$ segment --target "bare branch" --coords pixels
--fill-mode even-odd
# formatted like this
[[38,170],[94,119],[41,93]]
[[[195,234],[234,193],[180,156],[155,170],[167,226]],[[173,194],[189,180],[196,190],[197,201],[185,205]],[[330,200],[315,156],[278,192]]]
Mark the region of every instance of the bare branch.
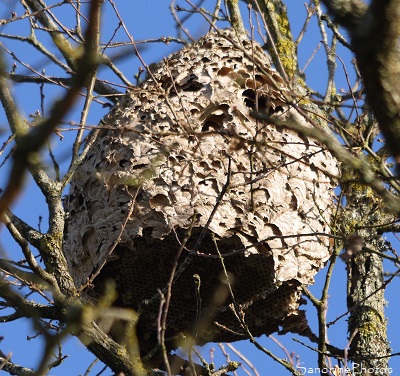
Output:
[[[17,83],[31,83],[44,84],[42,83],[58,85],[65,87],[68,87],[73,83],[74,79],[73,77],[63,78],[65,77],[39,76],[33,76],[14,74],[7,74],[7,78]],[[95,91],[105,97],[112,102],[115,103],[121,95],[122,93],[111,86],[105,83],[100,80],[96,79]]]
[[237,33],[241,34],[245,34],[245,30],[239,7],[239,0],[227,0],[227,3],[230,16],[230,21],[232,26],[236,31]]
[[298,72],[297,47],[292,35],[289,21],[285,4],[280,0],[255,0],[257,5],[255,7],[261,11],[266,23],[266,29],[269,39],[267,46],[275,65],[282,76],[289,82],[290,79],[294,79],[297,72]]
[[365,16],[367,9],[366,3],[362,0],[322,0],[334,16],[336,21],[340,24],[346,27],[351,31],[355,30],[358,26],[360,21]]
[[12,262],[8,260],[4,260],[0,259],[0,268],[4,271],[22,281],[30,287],[34,288],[35,290],[44,291],[49,289],[49,285],[48,282],[36,274],[31,272],[26,271],[18,267],[14,266]]
[[352,45],[356,55],[358,64],[367,92],[367,99],[373,110],[378,120],[380,128],[385,137],[388,146],[397,163],[400,163],[400,105],[400,47],[399,43],[400,31],[400,2],[393,0],[384,2],[373,0],[367,11],[366,4],[360,0],[347,1],[333,0],[323,0],[339,23],[348,28],[351,36]]
[[0,280],[0,296],[10,304],[10,306],[16,310],[16,314],[20,317],[24,317],[29,318],[34,320],[35,324],[42,326],[39,320],[43,318],[47,318],[59,320],[63,317],[59,310],[53,307],[44,305],[27,300],[20,295],[12,289],[10,284],[4,280]]
[[0,370],[3,370],[11,375],[22,376],[37,376],[37,372],[32,369],[15,364],[11,362],[7,356],[0,351]]

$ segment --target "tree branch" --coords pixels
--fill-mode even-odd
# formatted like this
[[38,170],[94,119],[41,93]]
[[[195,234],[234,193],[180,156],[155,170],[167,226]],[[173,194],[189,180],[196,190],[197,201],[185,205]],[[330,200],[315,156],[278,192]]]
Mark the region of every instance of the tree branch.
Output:
[[266,23],[265,27],[269,38],[267,45],[268,50],[277,69],[286,80],[288,83],[288,78],[292,79],[298,71],[297,51],[297,47],[292,35],[286,7],[284,3],[280,0],[255,0],[257,9],[261,12]]
[[227,0],[227,4],[229,12],[230,18],[230,23],[237,33],[241,34],[245,34],[245,30],[239,7],[239,0]]
[[7,372],[11,375],[22,376],[37,376],[37,372],[29,368],[18,365],[15,364],[11,362],[7,356],[0,351],[0,370]]
[[[49,77],[45,76],[43,77],[37,76],[33,76],[14,74],[7,74],[7,78],[17,83],[31,83],[44,84],[42,83],[60,85],[64,86],[68,86],[72,84],[74,79],[73,77]],[[95,88],[93,89],[99,94],[105,97],[115,104],[122,94],[119,90],[114,89],[112,86],[105,84],[96,78]]]
[[362,0],[322,0],[327,7],[330,12],[334,15],[335,21],[349,29],[350,33],[351,32],[356,29],[366,13],[367,9],[366,3]]
[[351,36],[351,43],[357,58],[358,66],[366,88],[368,102],[372,108],[377,119],[381,130],[385,137],[389,149],[399,166],[400,163],[400,47],[399,43],[400,33],[400,2],[396,0],[380,1],[374,0],[368,9],[363,1],[359,0],[346,1],[336,0],[323,0],[337,21],[347,28]]
[[29,301],[24,298],[18,293],[14,291],[9,283],[5,282],[5,280],[0,280],[0,295],[11,307],[15,309],[17,313],[20,317],[24,317],[28,318],[33,319],[36,324],[39,324],[39,319],[46,318],[60,320],[62,315],[60,311],[53,307],[44,305]]
[[13,276],[14,276],[30,287],[33,285],[35,290],[44,291],[50,289],[48,282],[38,275],[34,273],[27,271],[15,266],[13,262],[8,260],[0,259],[0,268],[4,271]]

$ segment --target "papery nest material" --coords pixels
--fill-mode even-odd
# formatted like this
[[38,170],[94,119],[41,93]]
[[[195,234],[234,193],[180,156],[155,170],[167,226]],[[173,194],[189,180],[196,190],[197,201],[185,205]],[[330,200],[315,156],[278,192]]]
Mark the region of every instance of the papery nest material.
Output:
[[[149,349],[156,343],[160,302],[160,290],[164,292],[179,249],[182,253],[177,263],[167,321],[167,338],[184,333],[196,338],[197,344],[212,341],[234,341],[247,337],[243,321],[254,336],[280,331],[302,331],[308,326],[303,312],[299,310],[302,285],[309,285],[330,256],[328,236],[332,205],[333,176],[337,173],[337,162],[328,151],[315,140],[303,138],[291,130],[256,119],[250,115],[255,111],[275,117],[294,109],[287,102],[289,89],[278,73],[273,69],[269,58],[257,43],[236,35],[232,30],[221,30],[208,34],[195,43],[172,55],[158,66],[141,86],[130,90],[101,122],[104,129],[74,176],[64,205],[69,215],[65,232],[64,249],[74,281],[79,288],[106,262],[105,266],[94,280],[95,290],[85,289],[85,295],[96,297],[107,277],[115,280],[119,296],[115,304],[140,311],[138,334]],[[228,289],[231,283],[234,301]]]

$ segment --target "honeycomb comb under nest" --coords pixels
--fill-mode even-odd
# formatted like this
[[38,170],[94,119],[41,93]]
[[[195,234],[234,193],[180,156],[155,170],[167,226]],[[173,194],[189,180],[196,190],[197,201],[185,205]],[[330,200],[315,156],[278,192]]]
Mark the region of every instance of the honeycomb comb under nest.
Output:
[[[251,114],[254,110],[276,117],[296,111],[285,100],[289,91],[281,77],[271,68],[269,58],[257,43],[238,37],[230,29],[211,33],[165,60],[140,87],[132,89],[102,121],[103,130],[74,176],[64,205],[69,215],[65,232],[64,250],[75,283],[80,288],[105,261],[108,262],[94,281],[97,290],[109,276],[115,280],[119,295],[116,304],[140,310],[141,315],[138,330],[142,339],[150,344],[156,343],[157,319],[160,303],[157,291],[166,287],[177,253],[181,249],[167,322],[167,337],[183,332],[197,337],[197,342],[238,340],[246,336],[236,314],[227,286],[226,275],[230,275],[236,306],[253,335],[269,334],[279,330],[302,331],[307,327],[305,316],[299,309],[301,285],[311,284],[315,274],[330,257],[328,237],[319,234],[328,233],[334,181],[331,177],[337,172],[336,160],[314,140],[303,138],[288,129],[254,119]],[[226,274],[217,250],[223,255]]]

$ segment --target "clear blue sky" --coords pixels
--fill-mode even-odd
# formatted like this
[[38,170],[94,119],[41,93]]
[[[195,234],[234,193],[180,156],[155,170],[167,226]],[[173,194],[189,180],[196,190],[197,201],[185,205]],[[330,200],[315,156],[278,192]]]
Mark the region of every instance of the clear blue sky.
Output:
[[[136,40],[176,36],[175,22],[170,13],[168,0],[132,1],[116,0],[115,2],[130,32]],[[27,320],[0,326],[0,335],[5,338],[0,344],[0,349],[7,354],[12,352],[12,360],[16,363],[25,366],[35,367],[40,356],[42,347],[40,337],[27,342],[26,337],[34,335],[35,331]],[[41,194],[28,177],[23,194],[14,205],[13,211],[31,225],[37,228],[40,215],[44,218],[41,229],[46,230],[46,206]],[[62,376],[83,374],[94,358],[76,339],[72,338],[64,343],[63,353],[70,355],[61,366],[51,371],[52,375]],[[335,268],[335,276],[330,291],[329,309],[327,313],[329,322],[346,311],[346,276],[344,263],[338,262]],[[268,375],[285,375],[289,373],[246,341],[234,344],[254,365],[261,376]],[[327,78],[324,50],[321,46],[306,69],[307,81],[312,88],[324,92]],[[40,108],[38,85],[15,85],[14,92],[23,114],[27,117]],[[395,313],[400,309],[397,288],[397,281],[388,287],[386,296],[389,303],[387,311],[389,319],[389,336],[395,353],[400,347],[400,341],[396,338],[399,331]],[[300,53],[300,67],[304,66],[311,57],[321,38],[316,25],[316,18],[313,18],[299,47]],[[316,354],[290,339],[295,336],[290,334],[282,337],[275,335],[274,337],[284,344],[289,352],[299,354],[303,367],[317,367]],[[55,75],[61,73],[49,66],[43,67],[43,58],[35,58],[33,53],[23,44],[15,44],[12,40],[0,40],[5,46],[13,50],[20,59],[29,61],[39,70],[46,69],[46,74]],[[169,46],[158,44],[149,45],[141,52],[147,64],[158,61],[180,47],[172,42]],[[306,12],[302,1],[287,0],[289,13],[295,38],[302,28]],[[342,319],[328,330],[330,343],[340,348],[347,344],[346,317]],[[15,260],[23,259],[18,247],[9,237],[6,230],[1,229],[0,252]],[[114,32],[117,22],[111,6],[106,2],[103,18],[104,35],[101,42],[106,42]],[[66,162],[72,134],[65,133],[65,139],[61,142],[55,135],[50,141],[60,161]],[[131,81],[137,72],[140,63],[132,51],[118,66]],[[208,32],[208,25],[201,16],[195,15],[186,26],[196,38]],[[17,1],[7,0],[0,7],[0,17],[8,17],[10,10],[15,10],[19,16],[23,11]],[[260,342],[278,356],[285,357],[284,353],[270,338],[260,338]],[[46,98],[47,110],[58,95],[57,89],[46,84],[44,91]],[[26,35],[26,21],[0,29],[0,32],[17,32],[22,35]],[[97,106],[91,113],[89,124],[97,124],[107,110]],[[316,312],[308,301],[307,309],[311,327],[317,333]],[[324,277],[324,270],[317,277],[317,283],[309,288],[318,297]],[[349,74],[353,77],[353,70],[350,63],[350,55],[341,48],[339,53],[346,63]],[[338,75],[338,90],[342,87],[347,90],[344,74],[339,62]],[[0,169],[0,187],[4,188],[8,173],[7,165]],[[2,110],[0,110],[0,130],[8,127]],[[396,375],[400,370],[400,362],[395,359],[390,362]],[[216,349],[216,364],[221,365],[223,361],[217,345],[211,345]],[[120,29],[115,40],[128,40],[122,29]],[[117,80],[102,69],[100,76],[114,81]],[[209,360],[210,345],[201,350],[204,357]],[[204,1],[202,7],[212,9],[215,1]],[[64,20],[66,15],[61,13],[60,9],[55,8],[55,14]],[[26,73],[25,69],[18,63],[17,73]],[[3,163],[6,154],[11,150],[8,146],[6,153],[0,156],[0,163]],[[184,0],[179,5],[186,8],[191,8]],[[247,8],[243,6],[243,17],[247,19]],[[4,141],[4,134],[0,132],[0,146]],[[72,113],[70,119],[76,119],[77,113]],[[239,371],[237,375],[246,375],[244,371]],[[8,55],[9,67],[13,63]],[[235,356],[227,349],[234,361]],[[388,265],[388,270],[393,270],[393,266]],[[68,7],[62,6],[62,13]],[[49,6],[56,1],[48,1]],[[97,366],[97,372],[102,366]],[[61,163],[62,169],[66,165]]]

